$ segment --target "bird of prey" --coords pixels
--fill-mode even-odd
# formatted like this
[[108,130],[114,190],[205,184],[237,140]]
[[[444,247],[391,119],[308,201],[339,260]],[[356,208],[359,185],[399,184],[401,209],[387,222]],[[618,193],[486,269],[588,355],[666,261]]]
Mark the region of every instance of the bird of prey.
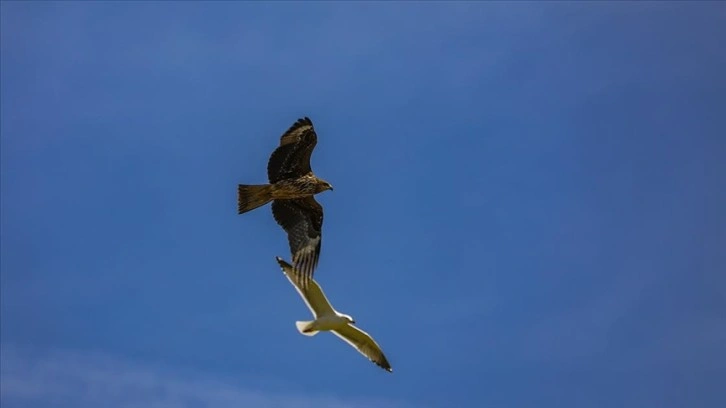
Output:
[[320,256],[323,215],[322,206],[315,200],[314,195],[333,188],[330,183],[317,177],[311,170],[310,160],[313,150],[317,143],[317,136],[311,121],[307,116],[296,121],[281,137],[279,146],[274,150],[269,159],[267,169],[269,184],[257,185],[238,184],[238,214],[242,214],[264,205],[271,201],[272,212],[275,220],[287,233],[293,264],[304,287],[312,277]]
[[315,317],[314,321],[296,321],[296,327],[300,333],[307,336],[313,336],[320,331],[329,331],[352,346],[371,361],[388,372],[392,372],[392,368],[380,347],[369,334],[356,327],[354,319],[348,315],[337,312],[332,306],[316,281],[312,278],[307,287],[301,286],[293,276],[295,272],[292,266],[279,257],[275,257],[285,275],[295,288]]

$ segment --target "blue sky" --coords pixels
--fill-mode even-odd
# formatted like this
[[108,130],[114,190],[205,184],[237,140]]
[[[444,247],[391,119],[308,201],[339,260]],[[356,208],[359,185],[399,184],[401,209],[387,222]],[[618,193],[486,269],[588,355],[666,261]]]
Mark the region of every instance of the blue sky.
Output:
[[[476,3],[10,2],[1,3],[1,269],[2,407],[394,407],[718,407],[726,405],[726,210],[726,71],[724,3],[663,3]],[[301,116],[312,118],[320,139],[312,158],[313,170],[336,187],[317,198],[325,207],[321,261],[315,275],[338,310],[349,314],[381,344],[395,370],[386,374],[329,333],[307,338],[297,333],[293,321],[308,319],[310,314],[280,271],[273,257],[289,257],[286,238],[266,207],[241,216],[236,214],[236,184],[266,182],[266,163],[282,132]]]

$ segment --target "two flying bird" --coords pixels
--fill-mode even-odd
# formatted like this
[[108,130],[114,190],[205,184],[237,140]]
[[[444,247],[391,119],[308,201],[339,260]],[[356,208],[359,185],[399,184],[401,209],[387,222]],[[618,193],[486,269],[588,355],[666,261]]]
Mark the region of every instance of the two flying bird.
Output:
[[317,143],[317,137],[311,120],[305,117],[297,120],[281,137],[280,144],[271,154],[267,167],[269,184],[253,185],[238,184],[238,214],[243,214],[271,202],[272,211],[275,221],[286,231],[292,258],[292,266],[280,258],[276,258],[284,273],[313,313],[315,320],[306,322],[296,322],[297,329],[304,335],[311,336],[320,331],[330,331],[348,343],[374,363],[391,373],[391,367],[377,343],[365,332],[354,326],[355,322],[350,316],[335,311],[313,278],[320,256],[323,207],[315,200],[314,195],[333,189],[332,185],[314,174],[310,164],[312,152]]

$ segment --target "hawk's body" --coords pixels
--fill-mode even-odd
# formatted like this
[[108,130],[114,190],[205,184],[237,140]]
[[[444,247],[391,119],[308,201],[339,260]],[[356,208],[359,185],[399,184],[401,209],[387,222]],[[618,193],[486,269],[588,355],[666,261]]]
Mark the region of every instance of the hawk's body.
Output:
[[319,193],[328,189],[327,183],[321,181],[311,172],[298,178],[283,179],[271,185],[273,199],[293,199],[309,197],[315,194]]
[[309,118],[305,117],[296,121],[281,137],[279,146],[270,157],[267,168],[269,184],[261,185],[238,185],[238,214],[245,213],[272,201],[272,210],[275,220],[287,233],[294,266],[300,273],[301,282],[305,285],[312,277],[319,258],[321,243],[321,232],[323,217],[322,206],[314,199],[314,195],[327,190],[332,190],[332,185],[316,176],[311,170],[310,158],[317,141],[317,136]]

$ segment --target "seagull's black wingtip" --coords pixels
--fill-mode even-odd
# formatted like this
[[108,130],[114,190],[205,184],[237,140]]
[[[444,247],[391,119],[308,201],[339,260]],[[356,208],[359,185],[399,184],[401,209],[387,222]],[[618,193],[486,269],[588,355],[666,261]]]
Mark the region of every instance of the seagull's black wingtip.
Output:
[[287,266],[288,268],[289,266],[289,265],[285,260],[278,256],[275,256],[276,260],[283,271],[284,273]]

